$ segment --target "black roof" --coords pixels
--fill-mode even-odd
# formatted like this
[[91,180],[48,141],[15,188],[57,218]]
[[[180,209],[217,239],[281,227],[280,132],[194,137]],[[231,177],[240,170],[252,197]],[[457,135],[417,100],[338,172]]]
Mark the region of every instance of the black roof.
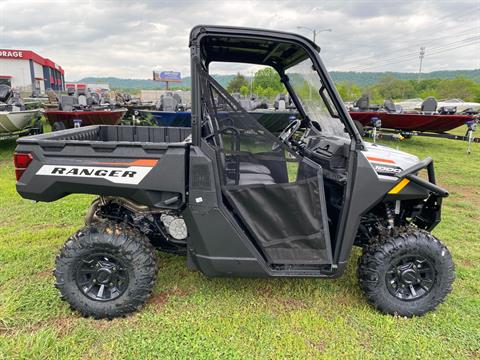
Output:
[[224,26],[220,26],[198,25],[192,29],[190,36],[190,44],[201,36],[201,40],[200,44],[202,51],[202,57],[207,64],[214,61],[227,62],[239,62],[272,66],[276,68],[280,68],[285,69],[298,63],[308,57],[305,47],[317,52],[321,49],[310,40],[300,35],[290,33],[271,30]]

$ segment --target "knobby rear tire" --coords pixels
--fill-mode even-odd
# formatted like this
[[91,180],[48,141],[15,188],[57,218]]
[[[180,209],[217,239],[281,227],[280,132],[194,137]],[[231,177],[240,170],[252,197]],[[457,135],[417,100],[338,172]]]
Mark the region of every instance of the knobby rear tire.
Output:
[[[56,259],[56,266],[54,273],[56,280],[55,285],[60,292],[62,299],[68,302],[72,307],[85,317],[92,317],[97,319],[106,318],[110,319],[127,315],[139,309],[150,296],[154,285],[158,268],[157,256],[153,247],[146,236],[139,231],[125,224],[107,221],[93,223],[78,231],[67,240]],[[79,264],[85,259],[96,253],[109,254],[119,260],[125,265],[128,281],[128,286],[120,296],[112,300],[102,301],[92,299],[81,291],[77,281]]]

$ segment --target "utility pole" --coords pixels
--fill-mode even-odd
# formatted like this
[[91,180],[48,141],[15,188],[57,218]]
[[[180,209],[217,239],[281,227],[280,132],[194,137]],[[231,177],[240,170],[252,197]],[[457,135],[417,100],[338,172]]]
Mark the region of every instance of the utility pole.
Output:
[[319,29],[321,30],[313,29],[308,27],[302,26],[297,26],[297,29],[305,29],[311,31],[313,35],[313,40],[314,44],[316,40],[316,35],[321,32],[332,32],[332,29]]
[[419,57],[420,61],[419,66],[418,80],[416,81],[420,81],[421,77],[422,67],[423,59],[425,55],[425,51],[426,47],[425,46],[421,46],[420,49]]

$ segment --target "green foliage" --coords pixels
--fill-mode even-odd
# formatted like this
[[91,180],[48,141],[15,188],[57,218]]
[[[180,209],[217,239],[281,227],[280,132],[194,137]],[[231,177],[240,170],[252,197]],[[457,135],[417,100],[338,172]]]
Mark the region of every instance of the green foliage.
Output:
[[240,89],[240,93],[243,97],[244,96],[248,95],[250,90],[249,91],[249,87],[244,85],[245,86],[241,86]]
[[270,99],[274,98],[277,94],[286,92],[284,85],[280,82],[280,77],[276,71],[270,67],[266,67],[257,71],[254,75],[253,80],[253,92],[262,98],[266,98]]
[[[418,77],[417,73],[387,72],[343,72],[333,71],[329,73],[335,82],[341,83],[346,81],[350,81],[363,88],[379,82],[382,77],[388,76],[392,76],[400,80],[412,80],[416,81]],[[480,82],[480,69],[473,70],[448,70],[436,71],[428,73],[423,73],[421,79],[451,79],[459,77],[464,77],[472,80],[476,82]]]
[[270,88],[279,92],[284,90],[283,84],[281,83],[279,74],[273,69],[269,67],[267,67],[257,71],[254,76],[253,82],[255,87],[259,87],[265,89]]
[[362,89],[356,84],[350,81],[343,81],[341,82],[336,84],[336,86],[337,90],[344,101],[353,101],[357,99],[361,96],[362,92]]
[[351,101],[359,98],[359,93],[367,93],[373,103],[381,103],[386,99],[390,99],[399,100],[411,98],[425,98],[429,96],[433,96],[439,100],[441,99],[458,98],[467,101],[471,101],[480,102],[480,84],[472,80],[461,77],[450,79],[439,79],[411,80],[400,80],[391,75],[381,77],[378,83],[364,87],[362,90],[353,84],[353,90],[348,94],[348,88],[343,82],[336,85],[342,97],[346,101]]
[[[385,72],[340,72],[334,71],[329,73],[333,80],[337,83],[351,82],[362,88],[375,84],[383,77],[390,75],[401,80],[416,80],[419,76],[415,73]],[[108,83],[113,88],[155,89],[164,89],[163,84],[149,79],[127,79],[112,77],[88,77],[77,81],[80,83]],[[474,81],[480,84],[480,68],[473,70],[464,70],[438,71],[422,74],[422,81],[429,79],[451,79],[459,77],[463,77]],[[182,78],[182,82],[177,84],[169,84],[174,88],[190,89],[191,81],[190,75]],[[215,80],[225,87],[235,75],[214,75]]]
[[245,76],[239,73],[236,74],[234,78],[232,78],[229,82],[227,86],[227,91],[231,93],[236,93],[241,92],[241,88],[243,87],[247,87],[247,90],[249,84]]
[[436,89],[439,98],[459,98],[468,101],[480,101],[480,85],[472,80],[463,77],[459,77],[454,79],[448,80],[440,80]]

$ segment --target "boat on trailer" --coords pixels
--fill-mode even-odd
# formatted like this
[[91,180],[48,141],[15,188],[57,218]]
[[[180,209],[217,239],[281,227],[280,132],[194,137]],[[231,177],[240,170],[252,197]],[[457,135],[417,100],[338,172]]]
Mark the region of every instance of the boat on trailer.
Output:
[[117,108],[114,104],[107,102],[96,93],[90,93],[83,89],[78,89],[76,94],[74,89],[68,87],[67,94],[59,97],[58,108],[45,107],[45,116],[54,131],[83,126],[98,125],[115,125],[119,124],[127,109],[123,108]]
[[47,108],[44,113],[47,120],[54,130],[60,130],[69,128],[73,128],[76,126],[103,125],[117,125],[125,113],[127,109],[117,109],[109,110],[105,109],[101,110],[84,110],[64,111],[56,109],[49,109]]
[[25,132],[29,131],[29,126],[34,118],[39,114],[40,110],[36,109],[37,110],[13,111],[0,111],[0,135],[21,133],[21,132],[25,131]]
[[350,111],[349,113],[353,120],[360,122],[364,126],[372,126],[372,122],[376,119],[381,120],[381,127],[384,128],[406,131],[414,131],[440,133],[446,132],[467,124],[476,118],[472,115],[458,115],[456,114],[450,115],[412,113],[392,113],[384,111]]
[[419,132],[444,133],[459,127],[463,125],[470,126],[478,120],[478,116],[472,112],[457,113],[457,109],[443,106],[439,107],[439,103],[432,97],[427,98],[420,106],[420,111],[405,111],[399,104],[394,104],[392,100],[385,100],[383,106],[369,104],[369,98],[364,94],[349,110],[350,115],[355,122],[362,127],[378,127],[396,130],[403,132]]
[[36,109],[26,110],[23,102],[13,91],[8,85],[2,84],[0,86],[0,136],[4,137],[12,135],[22,135],[30,133],[38,133],[42,132],[40,120],[38,116],[41,110],[42,109]]

